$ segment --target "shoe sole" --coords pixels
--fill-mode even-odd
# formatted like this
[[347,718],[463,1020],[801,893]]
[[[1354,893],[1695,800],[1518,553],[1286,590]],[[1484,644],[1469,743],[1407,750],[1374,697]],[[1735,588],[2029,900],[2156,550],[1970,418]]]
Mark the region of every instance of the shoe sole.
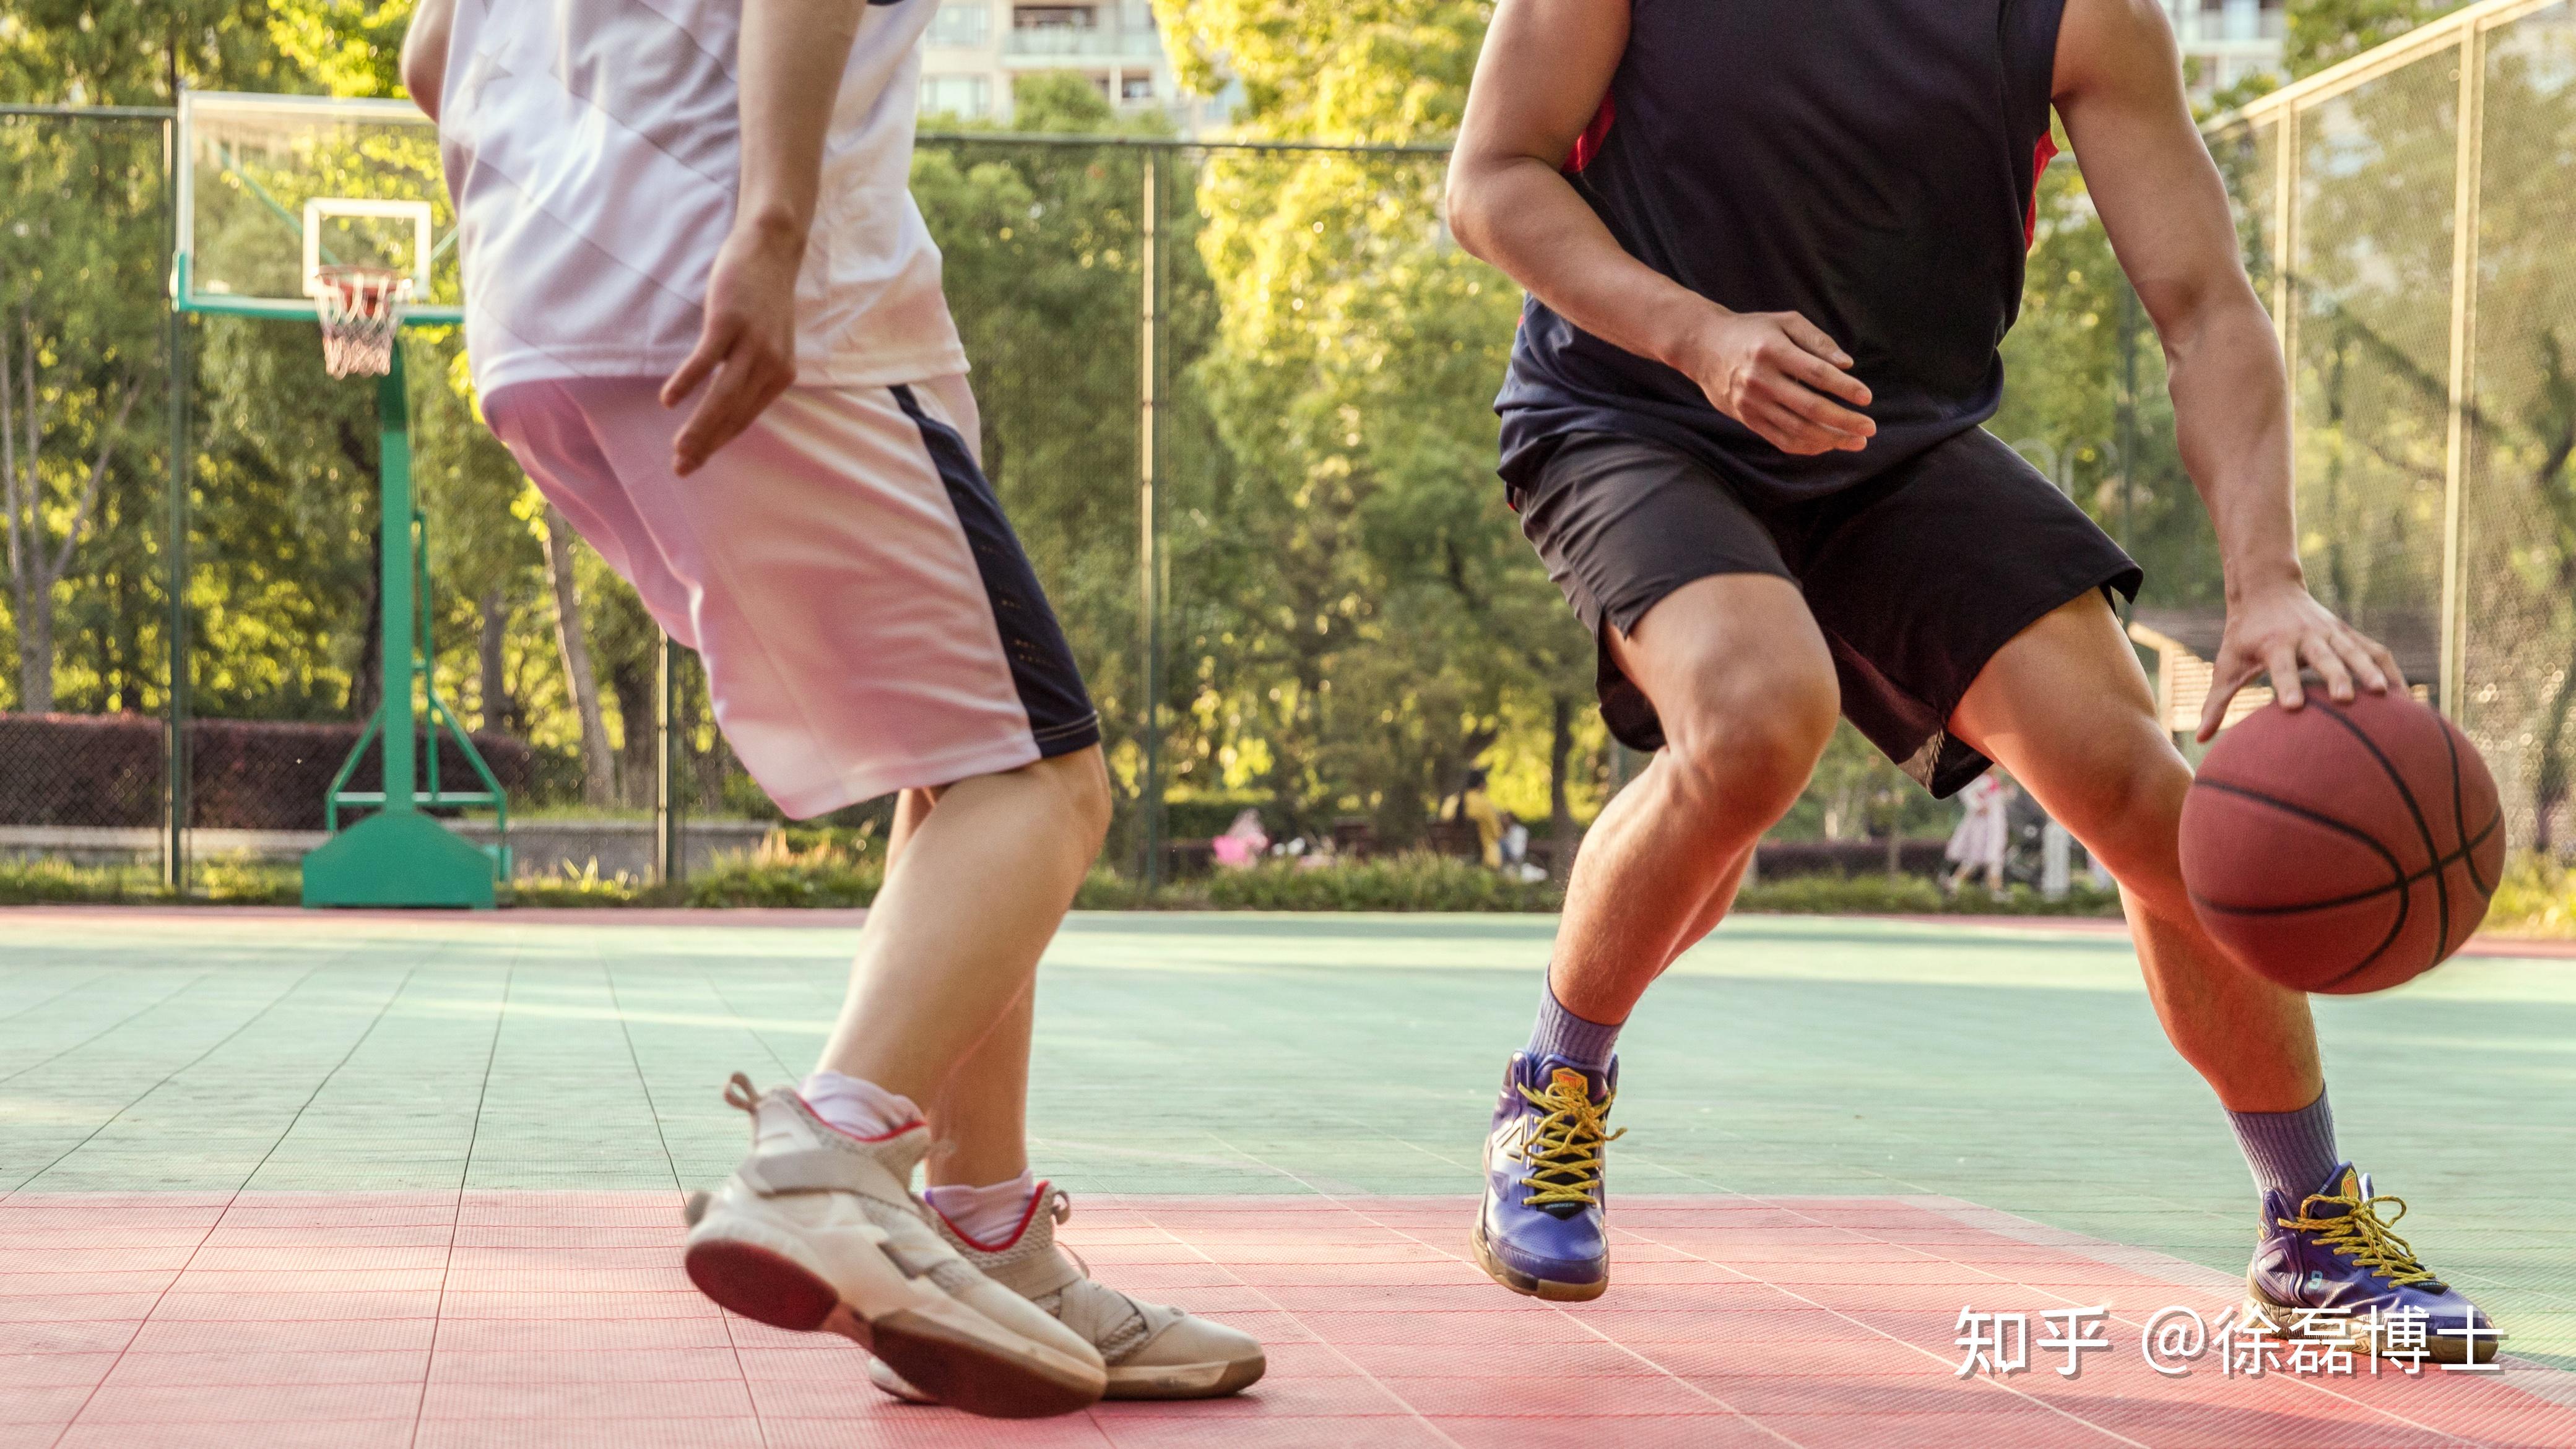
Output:
[[[2291,1331],[2303,1309],[2295,1305],[2276,1303],[2259,1294],[2250,1293],[2242,1308],[2276,1325],[2284,1342],[2341,1343],[2357,1354],[2370,1352],[2371,1339],[2366,1322],[2352,1321],[2348,1332],[2341,1335],[2318,1333],[2299,1334]],[[2437,1336],[2431,1331],[2437,1326],[2428,1322],[2424,1356],[2426,1361],[2443,1364],[2466,1364],[2471,1343],[2461,1335]],[[2502,1334],[2491,1336],[2482,1333],[2474,1342],[2480,1364],[2493,1363],[2500,1355]]]
[[1589,1282],[1569,1282],[1539,1278],[1516,1269],[1501,1261],[1490,1249],[1481,1216],[1471,1231],[1471,1242],[1477,1262],[1495,1282],[1514,1292],[1548,1301],[1587,1301],[1600,1297],[1608,1286],[1608,1276]]
[[684,1269],[698,1289],[721,1307],[764,1324],[793,1331],[829,1331],[853,1339],[935,1400],[979,1417],[1034,1418],[1070,1413],[1089,1406],[1101,1396],[1098,1381],[1057,1372],[1051,1365],[1008,1351],[915,1310],[899,1310],[870,1320],[842,1301],[830,1283],[790,1258],[759,1245],[717,1237],[694,1243],[684,1252]]
[[[1266,1371],[1266,1356],[1237,1361],[1215,1361],[1186,1365],[1110,1369],[1105,1399],[1137,1401],[1173,1401],[1217,1398],[1236,1394],[1261,1379]],[[930,1404],[940,1402],[880,1361],[871,1366],[870,1381],[877,1389],[905,1403]]]
[[1232,1395],[1260,1380],[1266,1372],[1266,1357],[1259,1355],[1240,1361],[1211,1361],[1198,1364],[1109,1368],[1105,1400],[1160,1401],[1207,1399]]

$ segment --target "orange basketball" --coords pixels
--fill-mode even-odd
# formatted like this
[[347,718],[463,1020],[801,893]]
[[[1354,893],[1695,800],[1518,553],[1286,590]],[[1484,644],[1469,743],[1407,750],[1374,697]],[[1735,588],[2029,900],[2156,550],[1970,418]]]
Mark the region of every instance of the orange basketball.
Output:
[[2268,706],[2226,731],[2208,753],[2189,792],[2181,821],[2181,867],[2201,923],[2242,965],[2298,990],[2343,994],[2379,991],[2414,978],[2455,952],[2483,920],[2502,868],[2506,842],[2496,785],[2470,741],[2432,709],[2405,696],[2360,693],[2351,704],[2336,704],[2312,687],[2301,711]]

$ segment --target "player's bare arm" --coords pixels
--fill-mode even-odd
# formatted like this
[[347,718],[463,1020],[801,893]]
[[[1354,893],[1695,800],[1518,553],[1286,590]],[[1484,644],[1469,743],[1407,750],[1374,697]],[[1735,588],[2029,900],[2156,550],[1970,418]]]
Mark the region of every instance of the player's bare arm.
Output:
[[1876,427],[1859,409],[1870,404],[1870,390],[1848,372],[1853,359],[1810,320],[1794,312],[1739,313],[1701,297],[1628,255],[1562,173],[1573,146],[1599,109],[1629,36],[1629,0],[1500,0],[1479,59],[1447,182],[1450,227],[1466,250],[1497,266],[1576,326],[1640,356],[1660,361],[1694,379],[1716,407],[1787,453],[1806,454],[1863,449]]
[[442,96],[446,57],[453,19],[454,0],[418,0],[399,56],[401,79],[412,101],[433,120],[437,120]]
[[2316,669],[2333,700],[2348,701],[2357,685],[2379,693],[2405,682],[2390,651],[2335,617],[2307,591],[2295,541],[2287,382],[2278,338],[2241,265],[2222,182],[2188,111],[2176,46],[2161,8],[2150,0],[2068,0],[2060,33],[2053,100],[2074,145],[2114,249],[2157,329],[2166,356],[2182,459],[2212,516],[2223,555],[2228,623],[2198,737],[2214,737],[2232,695],[2266,670],[2285,708],[2302,706],[2301,666]]
[[707,389],[674,441],[674,470],[685,477],[739,433],[796,380],[795,301],[797,278],[815,213],[825,135],[864,7],[864,0],[745,0],[739,43],[741,182],[733,226],[715,262],[707,289],[704,326],[695,350],[662,388],[663,405],[675,406],[704,383]]

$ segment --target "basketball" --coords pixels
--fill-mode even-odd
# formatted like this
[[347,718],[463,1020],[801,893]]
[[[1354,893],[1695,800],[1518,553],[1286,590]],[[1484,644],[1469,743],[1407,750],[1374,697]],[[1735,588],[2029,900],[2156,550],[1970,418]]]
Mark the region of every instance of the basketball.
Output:
[[2501,872],[2506,843],[2496,785],[2474,747],[2449,721],[2410,697],[2361,693],[2350,704],[2337,704],[2312,685],[2302,710],[2265,707],[2223,734],[2202,763],[2183,810],[2180,845],[2182,873],[2201,923],[2241,964],[2289,988],[2351,995],[2382,990],[2410,980],[2450,956],[2481,924]]

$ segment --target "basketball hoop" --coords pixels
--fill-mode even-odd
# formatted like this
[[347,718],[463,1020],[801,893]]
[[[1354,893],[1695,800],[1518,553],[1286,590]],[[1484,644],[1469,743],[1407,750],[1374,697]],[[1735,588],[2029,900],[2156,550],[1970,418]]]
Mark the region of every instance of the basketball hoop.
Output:
[[354,375],[381,376],[391,371],[392,350],[413,285],[413,277],[392,269],[368,266],[333,265],[316,268],[314,293],[328,371],[335,379]]

